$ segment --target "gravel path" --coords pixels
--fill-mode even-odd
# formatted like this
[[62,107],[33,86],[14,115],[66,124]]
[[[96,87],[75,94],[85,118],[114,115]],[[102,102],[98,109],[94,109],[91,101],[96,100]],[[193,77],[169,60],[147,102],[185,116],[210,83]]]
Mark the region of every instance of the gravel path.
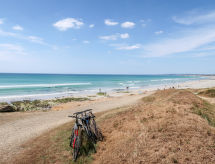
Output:
[[[11,158],[15,152],[16,153],[22,150],[21,145],[27,141],[32,138],[40,135],[48,130],[52,129],[67,122],[71,121],[71,118],[66,117],[70,114],[77,111],[83,110],[87,108],[92,108],[94,112],[98,112],[108,110],[115,108],[133,104],[137,102],[140,98],[145,96],[149,94],[144,95],[136,95],[119,97],[111,98],[101,102],[92,103],[88,105],[65,110],[57,111],[42,112],[20,113],[0,113],[0,163],[5,162]],[[1,120],[4,116],[9,118],[10,117],[14,119],[8,119],[8,122],[2,121]]]

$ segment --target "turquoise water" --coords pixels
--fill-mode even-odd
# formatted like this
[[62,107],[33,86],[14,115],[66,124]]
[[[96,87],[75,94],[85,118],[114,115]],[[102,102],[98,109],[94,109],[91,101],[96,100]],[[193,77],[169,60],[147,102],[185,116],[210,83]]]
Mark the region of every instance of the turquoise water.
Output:
[[130,90],[131,89],[146,88],[147,87],[159,85],[172,84],[193,80],[197,80],[203,77],[198,76],[193,76],[171,75],[83,75],[61,74],[0,74],[0,101],[6,101],[22,99],[31,99],[53,97],[58,97],[78,94],[85,93],[98,92],[99,88],[103,91],[109,91],[113,90],[124,89],[128,86]]

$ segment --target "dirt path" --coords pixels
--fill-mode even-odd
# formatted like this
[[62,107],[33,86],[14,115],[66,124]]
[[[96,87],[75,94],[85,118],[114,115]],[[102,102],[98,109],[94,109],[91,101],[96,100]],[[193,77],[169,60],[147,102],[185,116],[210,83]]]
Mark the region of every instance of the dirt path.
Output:
[[[120,107],[134,104],[141,98],[150,94],[151,94],[149,91],[147,94],[141,95],[136,95],[119,97],[109,98],[103,101],[97,101],[83,106],[70,108],[70,105],[66,104],[64,110],[56,111],[43,112],[21,113],[0,113],[0,162],[7,161],[13,154],[18,152],[22,149],[20,145],[32,138],[38,136],[44,132],[48,130],[52,129],[67,122],[71,121],[71,118],[66,117],[70,114],[77,111],[83,110],[87,108],[91,108],[94,109],[94,112],[98,112]],[[1,118],[4,118],[4,120],[1,122]],[[5,121],[7,117],[8,118],[8,122]]]

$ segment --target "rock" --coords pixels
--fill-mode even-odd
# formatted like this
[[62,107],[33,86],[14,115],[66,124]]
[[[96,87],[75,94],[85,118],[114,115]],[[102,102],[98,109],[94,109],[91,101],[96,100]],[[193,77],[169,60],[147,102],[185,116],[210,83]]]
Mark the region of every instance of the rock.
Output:
[[15,112],[15,108],[14,110],[13,106],[7,105],[4,105],[0,106],[0,112]]

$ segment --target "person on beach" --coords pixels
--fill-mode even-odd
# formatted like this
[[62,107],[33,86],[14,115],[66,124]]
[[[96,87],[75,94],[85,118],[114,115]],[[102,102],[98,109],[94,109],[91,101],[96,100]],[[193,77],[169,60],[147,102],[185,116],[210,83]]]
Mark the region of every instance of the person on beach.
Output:
[[126,89],[127,92],[129,92],[129,86],[127,86]]

